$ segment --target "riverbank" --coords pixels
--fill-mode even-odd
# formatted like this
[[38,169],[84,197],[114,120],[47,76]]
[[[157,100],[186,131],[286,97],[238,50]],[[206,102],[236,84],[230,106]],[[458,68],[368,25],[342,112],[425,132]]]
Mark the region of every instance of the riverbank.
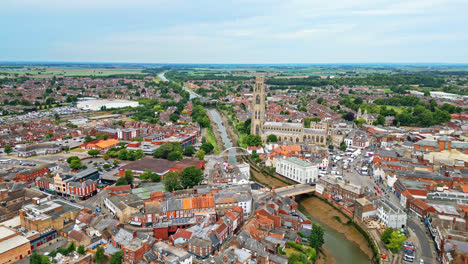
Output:
[[321,223],[334,230],[344,235],[346,239],[358,246],[361,251],[371,260],[373,257],[373,253],[366,240],[363,236],[354,226],[346,224],[348,220],[343,214],[334,208],[323,201],[316,197],[309,197],[303,199],[299,202],[302,207],[307,214],[316,219]]
[[207,128],[206,139],[206,140],[214,146],[214,153],[217,154],[221,153],[225,148],[222,140],[221,137],[218,125],[213,121],[213,117],[209,111],[207,111],[207,114],[210,120],[211,128]]

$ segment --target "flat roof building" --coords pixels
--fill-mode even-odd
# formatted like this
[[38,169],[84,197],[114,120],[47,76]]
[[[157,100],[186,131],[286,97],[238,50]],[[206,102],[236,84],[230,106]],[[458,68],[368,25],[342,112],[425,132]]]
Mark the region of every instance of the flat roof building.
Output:
[[138,107],[139,103],[135,101],[121,100],[109,100],[105,99],[103,100],[92,100],[82,101],[78,102],[77,107],[84,110],[98,111],[108,109],[122,108],[129,107]]

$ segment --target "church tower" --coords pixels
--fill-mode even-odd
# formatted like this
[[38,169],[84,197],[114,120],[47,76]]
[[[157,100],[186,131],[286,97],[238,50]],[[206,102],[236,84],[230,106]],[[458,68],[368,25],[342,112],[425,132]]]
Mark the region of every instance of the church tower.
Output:
[[265,121],[265,97],[264,76],[257,76],[255,84],[253,90],[253,96],[251,108],[251,135],[261,135],[262,128]]

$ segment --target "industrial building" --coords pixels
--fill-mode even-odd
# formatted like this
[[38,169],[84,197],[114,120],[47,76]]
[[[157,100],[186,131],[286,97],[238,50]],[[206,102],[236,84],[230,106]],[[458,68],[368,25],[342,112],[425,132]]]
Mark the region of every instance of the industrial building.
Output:
[[139,103],[134,101],[122,100],[109,100],[103,99],[105,100],[92,100],[82,101],[78,102],[77,107],[84,110],[99,111],[101,110],[112,109],[130,107],[138,107]]

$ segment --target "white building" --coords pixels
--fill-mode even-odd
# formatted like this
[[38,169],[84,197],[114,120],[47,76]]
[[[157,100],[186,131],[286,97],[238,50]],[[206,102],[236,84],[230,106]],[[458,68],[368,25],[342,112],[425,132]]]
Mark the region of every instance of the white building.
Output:
[[315,182],[318,180],[318,167],[309,162],[293,157],[288,158],[278,158],[276,162],[276,172],[281,175],[294,181],[305,184]]
[[243,194],[239,194],[241,195],[237,196],[237,205],[243,209],[243,213],[247,215],[250,215],[252,208],[252,199],[249,195]]
[[323,169],[327,169],[329,165],[329,161],[328,157],[324,157],[326,158],[323,158],[319,166],[319,167]]
[[350,137],[348,137],[344,139],[344,142],[347,147],[352,147],[353,143],[353,139]]
[[129,107],[138,107],[139,103],[135,101],[121,100],[109,100],[106,99],[102,100],[93,100],[81,101],[77,103],[77,107],[81,109],[86,110],[97,111],[105,109],[111,109]]
[[384,199],[382,199],[379,204],[377,211],[377,215],[382,223],[387,227],[398,228],[406,227],[407,225],[407,214],[401,209],[396,205],[389,201]]
[[452,100],[464,99],[468,98],[468,96],[464,96],[456,94],[443,92],[436,91],[432,91],[431,90],[430,95],[432,98],[436,98]]

